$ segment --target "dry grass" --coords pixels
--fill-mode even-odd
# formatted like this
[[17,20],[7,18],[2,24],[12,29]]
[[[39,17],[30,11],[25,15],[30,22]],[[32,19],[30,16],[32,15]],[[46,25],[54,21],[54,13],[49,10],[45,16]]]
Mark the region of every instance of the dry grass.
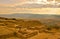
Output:
[[[38,20],[28,20],[20,19],[10,18],[12,19],[8,18],[0,18],[0,39],[27,39],[26,37],[30,36],[28,39],[60,39],[60,25],[56,22],[53,26],[48,24],[46,24],[46,25],[42,23]],[[36,35],[33,33],[37,32]],[[25,33],[26,34],[21,34],[23,33]],[[51,21],[50,19],[49,21]],[[26,35],[28,36],[25,36]],[[33,36],[32,37],[32,35],[33,35]],[[24,38],[22,38],[22,37],[23,37]],[[21,32],[22,32],[22,33],[21,33]]]

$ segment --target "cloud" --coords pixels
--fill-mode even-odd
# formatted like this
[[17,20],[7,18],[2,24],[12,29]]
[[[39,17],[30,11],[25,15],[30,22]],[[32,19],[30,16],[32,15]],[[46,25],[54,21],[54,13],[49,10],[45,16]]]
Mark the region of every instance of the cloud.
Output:
[[[0,6],[4,7],[8,7],[21,8],[36,8],[49,7],[59,7],[59,4],[58,6],[48,5],[49,4],[45,5],[40,4],[42,3],[41,0],[31,0],[33,1],[29,0],[0,0]],[[45,1],[47,0],[43,0]],[[45,4],[44,2],[43,4]]]
[[20,6],[27,2],[27,0],[0,0],[0,6],[4,7],[2,6],[7,7],[11,7]]
[[[0,8],[0,13],[4,13],[2,14],[6,13],[7,14],[18,13],[26,13],[39,14],[60,14],[60,8]],[[54,11],[53,12],[53,10],[54,10]]]
[[[30,1],[32,0],[0,0],[0,13],[27,13],[40,14],[57,14],[55,13],[60,14],[60,7],[59,9],[57,8],[43,8],[44,6],[47,7],[44,5],[42,5],[34,3],[30,4],[32,3]],[[32,1],[34,2],[35,0]],[[6,2],[7,2],[7,3],[6,4]],[[28,3],[29,2],[31,3]],[[42,7],[42,8],[41,9],[41,7]],[[53,10],[54,10],[54,11],[53,12]]]
[[22,1],[20,0],[0,0],[0,4],[12,4],[17,3]]

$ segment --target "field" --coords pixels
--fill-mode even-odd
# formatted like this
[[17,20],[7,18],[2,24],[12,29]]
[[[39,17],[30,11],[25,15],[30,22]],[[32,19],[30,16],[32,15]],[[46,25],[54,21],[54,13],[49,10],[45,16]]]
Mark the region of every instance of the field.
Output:
[[0,17],[0,39],[60,39],[60,19],[39,19],[41,20],[33,19],[34,20],[30,19],[22,19],[14,18],[10,18]]

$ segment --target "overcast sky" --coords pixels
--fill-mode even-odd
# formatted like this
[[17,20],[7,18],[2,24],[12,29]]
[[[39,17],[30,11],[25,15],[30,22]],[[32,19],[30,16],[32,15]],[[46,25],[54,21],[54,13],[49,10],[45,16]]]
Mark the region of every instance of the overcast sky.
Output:
[[[60,8],[40,8],[41,5],[38,3],[31,3],[34,2],[39,2],[41,0],[0,0],[0,14],[4,14],[17,13],[26,13],[39,14],[60,14]],[[28,2],[29,2],[29,3],[28,4]],[[25,8],[24,9],[24,7],[25,7]]]

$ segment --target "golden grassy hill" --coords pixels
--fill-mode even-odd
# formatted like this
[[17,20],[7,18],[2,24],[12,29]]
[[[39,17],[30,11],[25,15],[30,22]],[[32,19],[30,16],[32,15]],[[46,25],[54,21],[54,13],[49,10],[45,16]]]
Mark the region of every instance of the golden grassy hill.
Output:
[[[41,20],[31,20],[31,19],[30,20],[27,20],[27,19],[5,18],[5,17],[0,17],[0,39],[27,39],[28,38],[28,39],[60,39],[60,22],[57,22],[53,24],[54,23],[50,24],[50,22],[52,22],[53,20],[48,20],[46,22],[48,22],[46,25],[45,23],[42,23],[45,22],[45,21],[42,20],[42,21]],[[43,19],[46,20],[46,19]],[[43,21],[43,22],[42,21]],[[49,23],[49,24],[48,24]]]

